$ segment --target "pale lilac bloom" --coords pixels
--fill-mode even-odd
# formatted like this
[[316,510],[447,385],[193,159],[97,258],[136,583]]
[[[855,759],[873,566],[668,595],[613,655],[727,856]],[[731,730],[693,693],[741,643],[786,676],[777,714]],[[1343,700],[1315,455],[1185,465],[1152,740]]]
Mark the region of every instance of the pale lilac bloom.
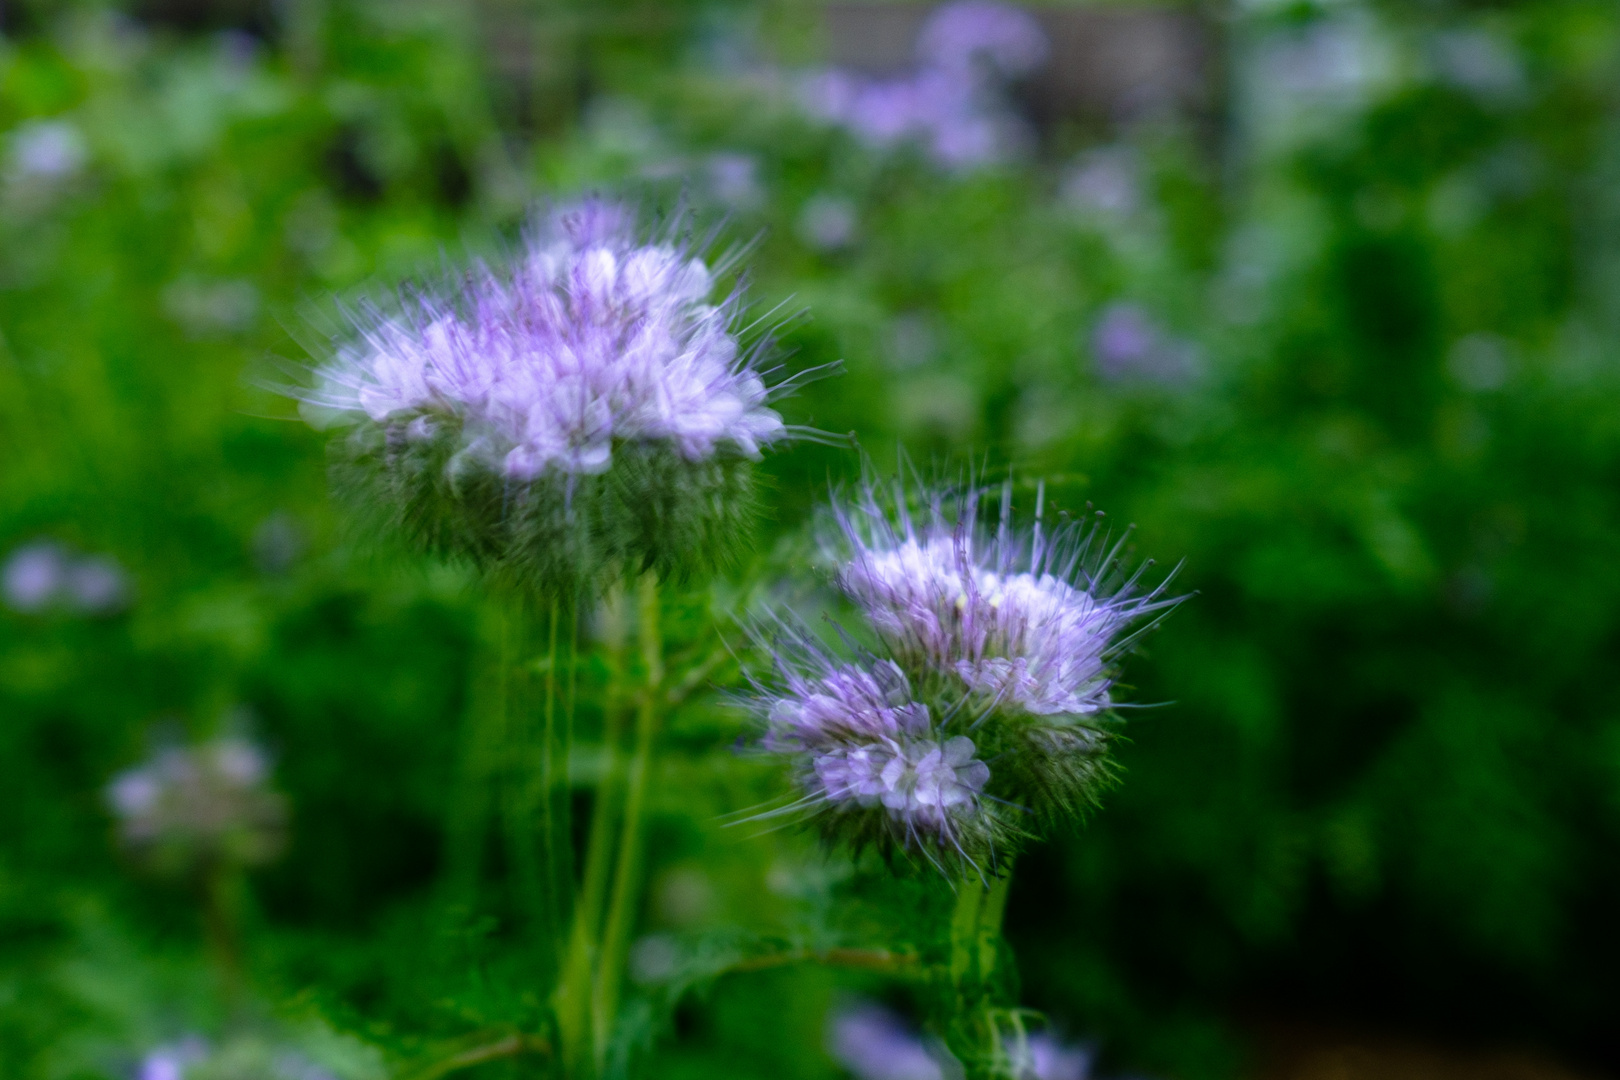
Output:
[[927,1044],[892,1012],[876,1004],[859,1003],[837,1011],[829,1018],[827,1040],[828,1053],[858,1080],[943,1080],[958,1073],[954,1069],[948,1074],[940,1057],[931,1052]]
[[1030,74],[1041,67],[1047,57],[1049,47],[1047,39],[1036,18],[1018,6],[986,0],[958,0],[938,7],[929,17],[918,37],[917,50],[919,61],[925,66],[956,70],[972,70],[983,64],[1002,77],[1017,78]]
[[1141,306],[1127,302],[1115,302],[1104,309],[1092,332],[1091,345],[1099,374],[1111,382],[1151,382],[1171,386],[1183,384],[1196,377],[1198,366],[1197,350],[1191,343],[1177,339],[1163,331]]
[[991,770],[975,756],[974,741],[964,736],[942,737],[926,704],[914,700],[906,677],[895,663],[864,656],[859,663],[842,663],[825,653],[806,633],[786,627],[775,648],[780,688],[759,688],[769,705],[764,749],[798,757],[800,784],[809,803],[837,810],[882,808],[907,838],[922,836],[954,843],[956,818],[976,813]]
[[179,1042],[155,1048],[143,1058],[136,1076],[136,1080],[183,1080],[189,1067],[205,1060],[208,1055],[207,1045],[200,1039],[194,1036]]
[[836,251],[847,247],[855,240],[858,229],[857,211],[852,201],[840,196],[822,193],[811,197],[802,208],[797,224],[798,234],[812,247],[821,251]]
[[632,216],[616,205],[594,201],[555,215],[548,226],[531,234],[521,258],[502,272],[483,267],[470,276],[456,301],[422,295],[408,317],[375,317],[368,332],[321,373],[323,385],[312,403],[380,423],[407,420],[406,437],[430,438],[447,416],[461,423],[466,455],[520,481],[552,469],[574,474],[606,471],[618,441],[666,442],[688,460],[704,460],[726,445],[751,458],[786,433],[781,418],[766,405],[771,393],[735,335],[736,300],[713,305],[714,273],[704,261],[673,243],[641,243],[635,236]]
[[65,181],[78,174],[88,161],[89,153],[83,136],[75,125],[65,120],[36,120],[21,125],[11,133],[9,166],[13,177],[18,180],[47,183]]
[[267,861],[281,851],[286,813],[283,798],[268,788],[270,763],[262,749],[241,737],[225,737],[194,747],[173,746],[162,749],[142,764],[118,774],[107,787],[106,800],[117,821],[119,838],[132,853],[164,860],[163,869],[190,869],[219,859],[249,866]]
[[8,606],[20,612],[31,613],[43,610],[58,597],[68,570],[69,560],[59,546],[46,540],[17,548],[6,562],[3,573],[3,589]]
[[70,564],[63,583],[63,591],[70,606],[84,614],[103,615],[121,610],[127,603],[130,591],[127,578],[123,570],[115,560],[105,556],[91,556]]
[[1008,1040],[1006,1050],[1013,1075],[1020,1080],[1089,1080],[1094,1053],[1089,1047],[1065,1044],[1049,1032],[1040,1032],[1021,1041]]
[[[902,491],[889,494],[867,486],[852,503],[835,506],[834,555],[841,563],[836,582],[859,605],[891,651],[906,665],[954,675],[968,691],[997,704],[1042,716],[1093,716],[1111,708],[1112,661],[1124,645],[1125,630],[1142,616],[1166,606],[1161,588],[1141,596],[1127,585],[1104,596],[1087,565],[1087,538],[1059,533],[1055,544],[1037,525],[1027,536],[1010,531],[1010,501],[1003,500],[1001,528],[991,535],[977,525],[979,497],[971,492],[961,497],[952,515],[938,494],[921,521],[904,508]],[[1112,553],[1102,553],[1102,574],[1111,571]]]
[[898,76],[874,77],[836,69],[811,74],[799,86],[800,101],[808,113],[846,129],[866,144],[883,149],[909,141],[922,145],[938,162],[951,167],[967,167],[1003,158],[1027,141],[1020,124],[1005,105],[1001,82],[1033,72],[1046,58],[1047,42],[1035,19],[1016,7],[976,0],[942,6],[928,20],[918,38],[918,68]]

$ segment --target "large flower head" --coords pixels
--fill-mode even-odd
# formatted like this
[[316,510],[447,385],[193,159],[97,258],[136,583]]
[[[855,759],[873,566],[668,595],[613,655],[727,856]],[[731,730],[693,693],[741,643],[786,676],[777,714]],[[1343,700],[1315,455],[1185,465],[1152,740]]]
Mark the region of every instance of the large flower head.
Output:
[[698,252],[673,237],[647,241],[629,210],[615,203],[592,201],[557,211],[531,230],[519,255],[504,267],[476,266],[449,288],[409,292],[393,311],[364,307],[353,320],[355,331],[323,368],[308,401],[327,418],[350,420],[353,430],[338,446],[343,484],[425,548],[466,556],[543,591],[577,586],[625,566],[673,571],[716,560],[747,529],[750,462],[786,432],[759,367],[761,344],[745,346],[738,327],[743,304],[737,291],[716,302],[716,272]]
[[801,625],[779,620],[775,634],[758,636],[773,654],[773,676],[756,681],[753,702],[764,721],[763,749],[791,760],[800,796],[787,810],[807,813],[828,840],[849,842],[857,848],[875,844],[888,855],[901,851],[919,854],[943,868],[983,867],[993,858],[1002,825],[994,806],[982,797],[992,770],[978,755],[974,741],[915,697],[907,678],[896,663],[860,651],[853,658],[838,657]]

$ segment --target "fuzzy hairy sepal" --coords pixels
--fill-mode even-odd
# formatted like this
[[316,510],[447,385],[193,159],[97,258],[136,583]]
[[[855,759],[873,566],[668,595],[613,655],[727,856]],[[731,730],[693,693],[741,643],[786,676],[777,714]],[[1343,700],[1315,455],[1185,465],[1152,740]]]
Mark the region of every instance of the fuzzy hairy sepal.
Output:
[[594,595],[616,577],[647,571],[678,580],[732,563],[750,540],[756,507],[752,460],[725,450],[691,461],[665,442],[627,441],[615,446],[610,466],[603,472],[573,473],[552,469],[528,479],[516,479],[468,449],[469,442],[456,415],[440,414],[380,423],[359,423],[332,441],[331,460],[334,489],[370,530],[397,538],[416,551],[470,563],[494,583],[545,599]]

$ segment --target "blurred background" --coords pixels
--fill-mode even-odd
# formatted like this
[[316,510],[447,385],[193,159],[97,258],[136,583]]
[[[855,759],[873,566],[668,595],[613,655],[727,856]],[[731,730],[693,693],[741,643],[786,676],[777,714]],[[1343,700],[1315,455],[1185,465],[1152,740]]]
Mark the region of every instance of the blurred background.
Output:
[[[380,1076],[434,1041],[530,1022],[540,1006],[500,893],[501,861],[470,859],[478,900],[452,890],[467,774],[462,727],[488,621],[470,575],[360,546],[327,500],[323,439],[262,384],[279,363],[309,364],[329,302],[510,245],[534,201],[621,190],[653,208],[686,204],[723,245],[755,241],[748,269],[759,310],[808,311],[783,331],[791,369],[842,360],[846,369],[784,404],[790,420],[857,436],[873,457],[1044,474],[1060,506],[1103,508],[1195,592],[1129,669],[1131,712],[1123,784],[1086,826],[1022,859],[1007,920],[1028,1004],[1091,1050],[1091,1075],[1179,1078],[1570,1078],[1620,1075],[1612,1028],[1620,995],[1620,328],[1620,6],[1607,0],[1233,0],[1205,3],[1033,3],[965,69],[944,62],[930,6],[885,0],[143,0],[122,4],[3,0],[0,19],[0,1072],[8,1077],[166,1080],[155,1047],[178,1063],[221,1022],[195,902],[117,843],[108,783],[164,747],[211,738],[251,739],[286,808],[284,833],[241,889],[241,964],[261,1006],[301,1048],[252,1077]],[[825,1046],[828,1010],[883,985],[800,967],[682,983],[674,944],[866,911],[803,837],[721,829],[720,816],[758,800],[760,772],[727,752],[745,720],[702,689],[675,713],[655,799],[653,865],[633,971],[645,994],[649,1077],[848,1076]],[[756,560],[677,604],[674,636],[701,647],[712,615],[804,564],[803,523],[830,481],[856,473],[852,452],[807,443],[775,454]],[[583,730],[610,669],[592,660],[581,673]],[[537,1075],[501,1060],[456,1075]]]

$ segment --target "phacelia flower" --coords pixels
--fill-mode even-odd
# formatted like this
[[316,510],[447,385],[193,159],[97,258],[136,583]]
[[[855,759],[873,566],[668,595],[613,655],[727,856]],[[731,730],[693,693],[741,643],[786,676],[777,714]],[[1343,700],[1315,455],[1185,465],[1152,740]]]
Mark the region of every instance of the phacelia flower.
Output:
[[766,719],[763,749],[792,760],[801,797],[790,809],[807,812],[829,840],[846,839],[857,847],[875,843],[887,851],[916,851],[933,860],[975,865],[992,856],[997,826],[995,808],[982,798],[991,768],[978,758],[972,737],[951,733],[927,705],[915,699],[906,676],[894,662],[864,655],[850,663],[833,656],[802,627],[782,623],[768,645],[774,652],[775,678],[757,683],[754,703]]
[[306,399],[324,417],[348,420],[354,429],[340,447],[340,473],[347,489],[382,510],[388,522],[428,549],[464,556],[542,589],[575,586],[601,571],[654,567],[666,572],[719,557],[747,525],[750,462],[787,433],[759,366],[760,350],[741,341],[739,292],[715,303],[716,270],[681,242],[643,240],[629,211],[612,203],[591,201],[556,213],[531,232],[520,255],[505,267],[476,266],[453,290],[413,292],[391,315],[370,307],[356,319],[357,333],[319,373],[319,385]]
[[195,874],[223,865],[246,867],[270,862],[285,847],[286,801],[269,786],[270,762],[262,750],[249,740],[227,736],[195,747],[172,746],[160,750],[149,760],[116,776],[106,790],[106,800],[116,819],[118,839],[129,854],[152,871],[177,877]]
[[129,580],[121,566],[109,556],[82,556],[63,546],[45,539],[16,548],[0,570],[0,593],[8,607],[20,612],[37,613],[52,609],[64,609],[79,615],[104,616],[115,614],[128,606],[131,592]]
[[772,649],[776,681],[756,684],[754,706],[766,723],[761,749],[791,758],[802,798],[789,810],[809,810],[826,837],[860,844],[877,841],[951,860],[960,871],[992,871],[999,851],[1090,806],[1111,776],[1107,746],[1116,723],[1113,690],[1118,662],[1147,628],[1180,599],[1166,596],[1167,583],[1140,588],[1148,564],[1128,575],[1121,566],[1124,538],[1110,543],[1098,526],[1064,521],[1049,531],[1042,524],[1042,488],[1034,521],[1026,531],[1014,527],[1010,486],[1004,488],[999,523],[983,522],[978,489],[926,491],[911,499],[903,487],[867,484],[832,506],[824,539],[835,565],[834,584],[856,607],[862,626],[852,632],[854,660],[837,659],[798,625],[779,617],[774,636],[756,635]]
[[844,128],[871,147],[888,147],[909,141],[919,143],[939,164],[958,169],[1001,159],[1027,141],[1027,132],[1006,101],[1004,82],[1033,72],[1044,62],[1048,48],[1045,36],[1035,18],[1016,6],[981,0],[962,0],[939,7],[924,24],[917,41],[918,67],[898,76],[874,77],[835,68],[810,75],[800,86],[800,100],[810,114]]
[[857,1002],[836,1011],[828,1018],[827,1049],[833,1058],[859,1080],[948,1080],[962,1075],[960,1066],[941,1045],[932,1046],[890,1010],[874,1003]]

